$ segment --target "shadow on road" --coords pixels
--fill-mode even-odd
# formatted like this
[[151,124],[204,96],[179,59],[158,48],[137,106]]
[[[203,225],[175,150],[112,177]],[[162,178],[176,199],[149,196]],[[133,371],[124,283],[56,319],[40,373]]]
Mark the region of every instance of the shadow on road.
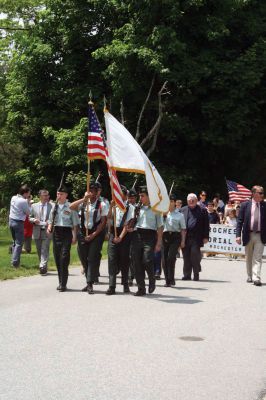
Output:
[[[203,291],[208,290],[207,288],[195,287],[189,287],[175,286],[171,286],[171,289],[178,290],[192,290]],[[156,284],[156,287],[164,287],[164,285],[160,285]]]
[[200,282],[204,282],[217,283],[231,283],[231,281],[218,280],[204,279],[200,279]]
[[167,303],[189,304],[194,304],[198,303],[203,302],[202,300],[194,299],[192,299],[188,297],[175,296],[158,294],[152,294],[145,297],[146,299],[155,300],[161,301]]

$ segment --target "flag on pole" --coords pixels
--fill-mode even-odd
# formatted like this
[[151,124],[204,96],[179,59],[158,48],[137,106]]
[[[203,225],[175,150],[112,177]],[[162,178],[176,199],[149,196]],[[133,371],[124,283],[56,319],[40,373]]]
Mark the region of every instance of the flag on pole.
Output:
[[170,202],[166,187],[161,177],[156,169],[143,151],[140,146],[127,129],[106,110],[105,111],[105,120],[107,139],[107,145],[109,156],[109,160],[110,164],[115,170],[129,172],[135,172],[145,174],[150,203],[153,210],[161,213],[168,212]]
[[100,125],[94,108],[92,103],[89,103],[88,118],[88,141],[87,150],[88,158],[91,160],[98,159],[102,159],[106,161],[106,154],[105,149],[102,138],[103,131]]
[[229,200],[235,202],[233,201],[238,201],[242,202],[250,199],[251,195],[251,191],[242,185],[232,181],[228,180],[226,180],[226,182],[228,190]]
[[112,190],[113,199],[118,207],[123,211],[127,210],[126,209],[123,200],[123,196],[122,192],[117,176],[116,172],[110,165],[107,147],[106,146],[104,137],[104,133],[101,127],[93,105],[89,103],[89,122],[88,145],[88,158],[91,160],[98,159],[102,159],[107,162],[107,167],[111,186]]

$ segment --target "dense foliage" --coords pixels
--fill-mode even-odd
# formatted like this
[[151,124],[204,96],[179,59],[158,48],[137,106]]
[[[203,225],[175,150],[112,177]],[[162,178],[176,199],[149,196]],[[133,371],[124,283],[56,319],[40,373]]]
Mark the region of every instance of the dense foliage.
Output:
[[[266,139],[265,133],[266,3],[259,0],[121,0],[64,0],[12,0],[0,0],[0,8],[5,14],[1,21],[0,57],[0,183],[3,203],[21,182],[28,182],[35,189],[45,186],[53,191],[60,180],[61,172],[65,171],[77,195],[86,171],[86,125],[87,103],[91,89],[99,117],[102,120],[103,94],[107,97],[111,111],[116,117],[124,119],[127,127],[141,141],[152,127],[158,116],[158,91],[167,80],[167,90],[162,99],[164,112],[155,148],[150,157],[155,163],[168,185],[174,180],[180,197],[189,191],[197,191],[203,188],[212,193],[216,191],[226,193],[224,176],[248,186],[257,183],[266,184],[264,172],[266,165],[264,150]],[[150,96],[138,127],[139,115],[150,89]],[[104,166],[96,161],[91,167],[95,175]],[[143,145],[146,151],[151,145],[152,138]],[[135,177],[122,175],[131,184]],[[123,116],[120,110],[123,101]]]

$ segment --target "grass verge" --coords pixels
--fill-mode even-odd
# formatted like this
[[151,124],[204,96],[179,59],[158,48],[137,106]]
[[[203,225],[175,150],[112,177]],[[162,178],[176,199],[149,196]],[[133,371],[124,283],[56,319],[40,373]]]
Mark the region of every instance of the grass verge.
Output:
[[[32,240],[32,250],[30,254],[21,254],[21,266],[17,269],[11,267],[11,254],[8,253],[12,240],[9,228],[6,226],[1,226],[0,229],[0,280],[13,279],[19,277],[23,277],[28,276],[35,275],[39,273],[39,262],[34,240]],[[71,254],[70,265],[80,265],[80,261],[77,252],[76,245],[72,245]],[[51,242],[48,268],[51,272],[51,270],[57,270],[54,262],[53,253],[52,242]],[[104,242],[102,253],[102,259],[106,258],[107,254],[107,242]]]

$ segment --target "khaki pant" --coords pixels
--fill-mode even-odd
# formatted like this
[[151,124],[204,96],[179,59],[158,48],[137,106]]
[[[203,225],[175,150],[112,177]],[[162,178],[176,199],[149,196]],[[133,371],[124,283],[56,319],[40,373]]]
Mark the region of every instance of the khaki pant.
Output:
[[260,233],[258,233],[250,232],[250,238],[249,243],[245,246],[246,262],[247,274],[250,279],[251,277],[253,281],[259,280],[260,282],[261,278],[261,274],[262,258],[264,247],[263,243],[261,242],[261,238]]

